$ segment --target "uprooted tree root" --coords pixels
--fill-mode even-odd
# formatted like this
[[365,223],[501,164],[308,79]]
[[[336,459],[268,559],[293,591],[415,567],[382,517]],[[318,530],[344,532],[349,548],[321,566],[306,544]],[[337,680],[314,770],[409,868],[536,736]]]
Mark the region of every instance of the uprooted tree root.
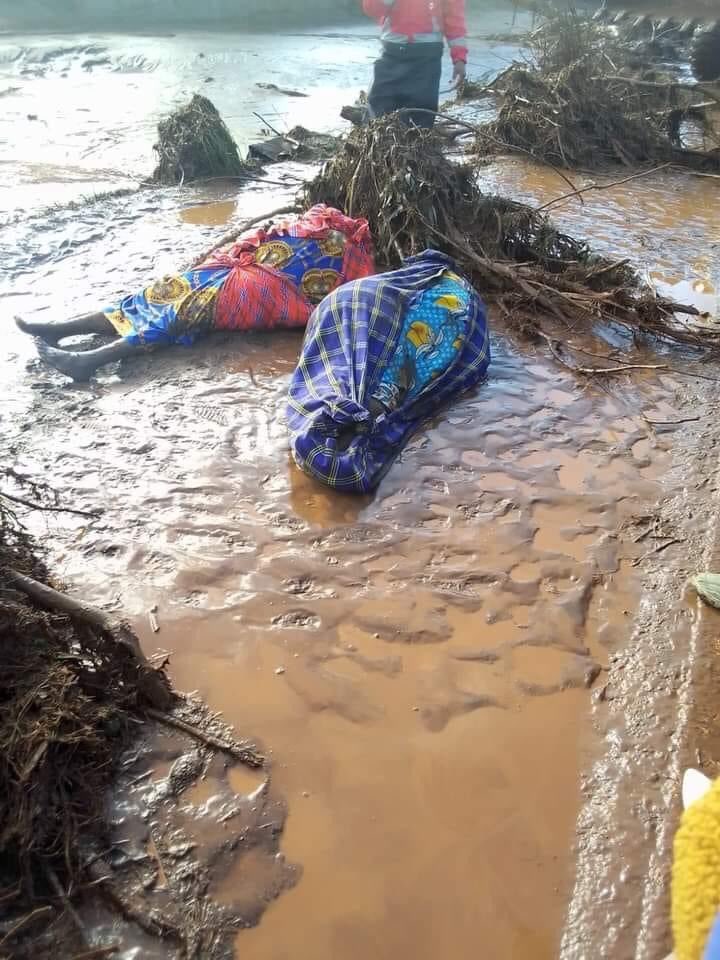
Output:
[[[720,333],[676,319],[678,314],[697,315],[697,310],[660,297],[642,283],[624,261],[614,263],[593,255],[586,245],[558,231],[544,214],[524,204],[480,192],[471,168],[454,163],[443,154],[442,141],[432,132],[410,128],[391,116],[352,132],[340,151],[305,189],[306,203],[326,202],[346,211],[349,216],[366,216],[372,228],[379,265],[394,268],[406,257],[431,246],[452,255],[487,299],[494,300],[507,318],[519,331],[548,339],[542,318],[553,319],[576,331],[591,328],[597,322],[622,324],[635,337],[646,335],[687,346],[720,349]],[[556,358],[567,362],[551,343]]]
[[706,108],[716,102],[716,95],[696,85],[687,86],[670,77],[636,70],[635,53],[600,26],[571,10],[552,15],[531,38],[532,60],[505,70],[490,87],[499,98],[497,119],[481,126],[475,150],[482,156],[515,150],[562,167],[598,168],[612,163],[632,166],[650,162],[672,161],[697,168],[720,168],[720,155]]
[[[64,910],[55,908],[65,891],[74,889],[83,874],[82,851],[101,836],[105,819],[105,795],[116,760],[137,726],[131,715],[149,704],[166,709],[173,699],[166,678],[144,661],[133,635],[119,624],[114,627],[100,611],[93,611],[49,587],[47,570],[22,526],[17,521],[10,502],[0,495],[0,808],[3,812],[0,828],[0,901],[6,922],[0,924],[0,956],[36,955],[44,933],[50,929],[52,939],[76,935],[72,925],[66,930],[56,922]],[[69,610],[62,610],[63,599],[69,601]]]
[[527,205],[501,197],[481,194],[472,167],[451,162],[445,155],[443,141],[432,132],[407,127],[391,116],[351,132],[340,151],[306,187],[305,202],[309,204],[324,202],[342,209],[350,216],[364,216],[371,226],[381,264],[396,266],[407,256],[418,253],[440,240],[443,248],[451,241],[443,241],[444,235],[472,240],[474,249],[492,259],[507,258],[541,264],[549,270],[561,270],[564,264],[587,260],[591,256],[587,246],[560,232],[543,216]]
[[242,176],[248,169],[239,156],[238,148],[215,106],[206,97],[195,94],[189,103],[175,111],[158,125],[158,141],[154,147],[159,161],[153,176],[156,182],[164,184],[186,183],[202,179]]
[[[230,731],[214,719],[203,705],[179,698],[172,692],[163,669],[147,662],[135,636],[124,623],[54,588],[37,548],[15,515],[16,503],[0,493],[0,835],[0,960],[56,956],[60,942],[63,956],[110,955],[115,949],[109,946],[94,952],[76,908],[79,897],[101,896],[111,910],[150,933],[165,937],[169,923],[158,922],[139,896],[125,897],[122,879],[106,864],[98,870],[99,858],[113,848],[107,808],[108,794],[122,757],[149,720],[196,742],[206,755],[220,754],[256,768],[265,762],[252,748],[234,741]],[[198,910],[216,918],[212,923],[206,918],[206,930],[217,942],[232,937],[233,918],[214,908],[204,889],[186,894]],[[182,943],[196,920],[180,901],[172,929]],[[17,483],[17,475],[8,469],[0,470],[3,481]],[[32,496],[42,498],[42,488],[31,485]]]
[[480,128],[475,149],[480,156],[516,151],[562,167],[598,168],[609,164],[638,165],[648,162],[672,161],[694,167],[712,169],[720,166],[720,152],[716,149],[689,148],[683,144],[681,133],[685,121],[690,120],[704,128],[706,103],[690,97],[674,82],[666,83],[608,74],[608,64],[600,74],[597,65],[585,60],[564,68],[556,74],[546,76],[531,68],[520,66],[504,73],[501,87],[495,87],[501,98],[497,117]]

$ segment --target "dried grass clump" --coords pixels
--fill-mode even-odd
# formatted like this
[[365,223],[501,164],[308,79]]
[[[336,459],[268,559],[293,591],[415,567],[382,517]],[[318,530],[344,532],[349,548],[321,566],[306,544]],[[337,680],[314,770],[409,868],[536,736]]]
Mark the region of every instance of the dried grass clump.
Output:
[[615,71],[627,56],[627,45],[612,31],[599,20],[595,20],[571,7],[558,8],[548,5],[543,11],[541,23],[529,36],[527,41],[534,65],[544,74],[556,73],[584,59],[603,59]]
[[[527,64],[517,64],[502,73],[490,88],[499,98],[497,119],[480,127],[476,149],[481,156],[515,150],[561,167],[593,169],[611,164],[638,165],[648,162],[661,163],[667,161],[713,167],[720,164],[717,141],[712,142],[712,128],[706,92],[689,88],[670,77],[664,79],[637,69],[637,52],[621,42],[606,28],[571,10],[550,13],[542,26],[530,36],[531,58]],[[691,122],[695,140],[711,139],[710,148],[694,143],[695,150],[685,149],[686,123]]]
[[159,161],[152,178],[158,183],[171,184],[185,183],[203,179],[241,176],[247,168],[240,158],[237,146],[216,108],[207,98],[196,94],[188,104],[175,111],[158,125],[158,141],[154,147]]

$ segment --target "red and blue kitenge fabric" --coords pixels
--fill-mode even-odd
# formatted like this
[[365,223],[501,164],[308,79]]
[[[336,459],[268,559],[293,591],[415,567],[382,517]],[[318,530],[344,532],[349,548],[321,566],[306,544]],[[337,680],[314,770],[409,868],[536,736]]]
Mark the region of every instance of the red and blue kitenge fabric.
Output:
[[317,204],[301,216],[279,221],[267,229],[258,229],[247,233],[226,252],[214,254],[203,266],[210,267],[230,267],[231,271],[218,297],[215,325],[217,329],[252,330],[280,327],[305,327],[314,307],[332,290],[348,281],[358,279],[375,272],[372,242],[367,220],[347,217],[338,210]]
[[[292,453],[299,467],[333,488],[367,493],[375,488],[420,422],[483,378],[491,358],[486,309],[480,297],[458,273],[453,261],[442,253],[430,250],[408,259],[402,269],[344,284],[323,300],[310,319],[298,365],[291,380],[287,409]],[[427,352],[416,347],[449,343],[450,349],[436,351],[444,357],[442,364],[427,365]],[[452,340],[438,332],[451,329]]]
[[201,268],[159,280],[143,290],[126,297],[118,304],[105,310],[104,314],[120,336],[130,343],[137,345],[177,344],[190,345],[198,335],[214,328],[216,306],[219,293],[230,272],[228,268]]
[[230,249],[216,252],[201,265],[187,272],[162,279],[103,312],[120,336],[137,345],[190,344],[198,335],[214,330],[266,330],[278,327],[304,327],[314,307],[330,291],[345,282],[375,272],[372,245],[367,221],[346,217],[340,211],[318,204],[303,215],[279,221],[267,229],[259,228],[245,233]]

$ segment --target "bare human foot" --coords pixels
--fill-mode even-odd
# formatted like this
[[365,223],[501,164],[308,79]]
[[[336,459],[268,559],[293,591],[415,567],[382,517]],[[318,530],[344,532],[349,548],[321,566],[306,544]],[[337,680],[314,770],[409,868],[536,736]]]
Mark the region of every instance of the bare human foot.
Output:
[[53,329],[56,325],[54,324],[31,321],[27,321],[18,316],[15,316],[15,323],[19,330],[28,335],[39,338],[52,345],[56,345],[58,341],[57,331]]
[[75,351],[52,347],[36,337],[35,345],[42,360],[72,379],[80,382],[89,380],[97,369],[107,364],[114,363],[132,355],[138,351],[138,346],[120,338],[106,345],[93,349],[82,351]]
[[84,382],[90,379],[97,368],[97,364],[94,358],[89,357],[81,352],[75,352],[54,348],[42,340],[36,337],[35,342],[39,356],[45,363],[77,382]]

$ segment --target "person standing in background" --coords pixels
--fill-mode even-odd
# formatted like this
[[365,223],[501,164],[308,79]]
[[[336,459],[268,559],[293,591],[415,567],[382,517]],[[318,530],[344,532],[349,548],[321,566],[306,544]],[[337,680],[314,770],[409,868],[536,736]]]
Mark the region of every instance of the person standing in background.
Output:
[[[375,64],[373,82],[368,97],[371,117],[378,117],[401,109],[438,111],[439,93],[444,40],[448,41],[453,64],[453,84],[458,85],[465,79],[467,55],[465,0],[362,0],[365,14],[381,22],[382,54]],[[408,119],[420,127],[431,127],[435,121],[433,115],[409,112]]]

